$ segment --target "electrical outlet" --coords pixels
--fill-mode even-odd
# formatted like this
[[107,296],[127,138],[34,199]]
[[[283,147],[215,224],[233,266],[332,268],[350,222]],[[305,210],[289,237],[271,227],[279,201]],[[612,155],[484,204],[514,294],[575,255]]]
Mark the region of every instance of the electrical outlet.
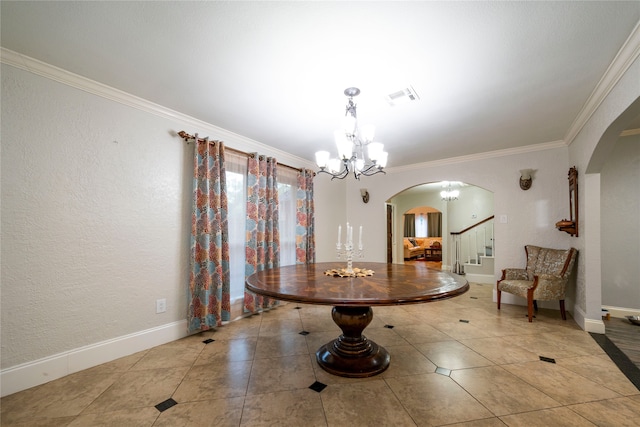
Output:
[[166,312],[167,303],[165,298],[161,299],[157,299],[156,302],[156,312],[157,314]]

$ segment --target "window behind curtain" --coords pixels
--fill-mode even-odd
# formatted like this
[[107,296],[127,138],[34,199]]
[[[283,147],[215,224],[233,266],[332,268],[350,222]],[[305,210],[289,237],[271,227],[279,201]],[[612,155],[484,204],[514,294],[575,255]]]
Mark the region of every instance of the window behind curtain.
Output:
[[415,236],[418,237],[424,237],[428,236],[427,226],[427,222],[425,216],[424,218],[424,214],[421,213],[415,217]]
[[[231,301],[244,298],[245,275],[246,203],[246,184],[247,162],[246,157],[227,152],[225,156],[225,162],[227,185],[229,238],[231,289]],[[296,191],[297,187],[297,176],[296,171],[279,166],[278,173],[279,218],[280,250],[280,266],[295,264]]]
[[244,298],[245,267],[245,245],[246,233],[245,229],[246,217],[246,185],[247,159],[246,157],[227,152],[225,156],[226,180],[227,187],[228,207],[229,247],[230,269],[231,282],[230,285],[231,301]]
[[296,198],[297,188],[297,176],[298,172],[290,168],[279,166],[278,171],[279,222],[280,250],[280,266],[292,265],[296,263],[296,210],[297,202]]

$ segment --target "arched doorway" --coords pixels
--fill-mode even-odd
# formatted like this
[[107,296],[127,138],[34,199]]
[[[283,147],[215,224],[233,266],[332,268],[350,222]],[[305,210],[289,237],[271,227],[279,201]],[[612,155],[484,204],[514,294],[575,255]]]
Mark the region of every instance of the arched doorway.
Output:
[[[395,214],[391,221],[392,233],[396,249],[393,254],[393,263],[405,263],[405,258],[405,213],[417,212],[419,221],[420,208],[425,207],[441,213],[441,236],[442,254],[441,269],[453,271],[452,258],[453,250],[455,245],[451,233],[462,231],[490,218],[485,224],[493,226],[492,220],[494,212],[493,192],[484,189],[467,183],[459,182],[452,182],[453,188],[459,190],[458,199],[449,201],[444,200],[440,194],[447,185],[440,181],[421,184],[405,189],[387,200],[387,204],[394,207]],[[493,251],[483,252],[483,257],[487,262],[477,274],[473,281],[481,283],[493,283]],[[469,256],[465,261],[471,261],[475,258],[475,265],[470,265],[470,270],[479,269],[478,257]],[[487,236],[488,240],[493,244],[493,236]]]
[[429,268],[441,269],[442,265],[442,212],[434,207],[428,206],[417,206],[403,213],[403,258],[405,262],[425,262]]
[[[640,140],[640,97],[611,124],[600,140],[591,157],[586,172],[588,178],[597,177],[599,183],[598,196],[600,208],[600,228],[601,241],[600,248],[602,284],[601,288],[602,306],[624,308],[633,310],[640,314],[640,285],[636,284],[640,268],[636,261],[640,255],[640,222],[629,219],[635,217],[640,206],[640,193],[637,188],[639,172],[638,168]],[[585,190],[594,192],[588,185]]]

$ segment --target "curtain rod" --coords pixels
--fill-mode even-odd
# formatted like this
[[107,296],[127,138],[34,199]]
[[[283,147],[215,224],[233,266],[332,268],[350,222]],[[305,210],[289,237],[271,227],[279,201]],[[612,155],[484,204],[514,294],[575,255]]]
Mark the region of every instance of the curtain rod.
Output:
[[[225,149],[248,158],[253,158],[255,153],[250,153],[229,147],[225,145]],[[195,137],[189,134],[184,131],[181,131],[176,134],[188,142],[191,139],[195,139]],[[286,168],[294,170],[299,172],[303,169],[291,166],[278,162],[278,165]],[[197,138],[203,141],[207,138]],[[215,141],[211,139],[210,143],[215,143]]]

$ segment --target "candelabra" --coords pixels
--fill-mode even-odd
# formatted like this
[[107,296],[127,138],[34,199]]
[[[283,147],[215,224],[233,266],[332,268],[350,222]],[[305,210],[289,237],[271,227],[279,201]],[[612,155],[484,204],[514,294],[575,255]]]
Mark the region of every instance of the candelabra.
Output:
[[363,258],[363,249],[362,245],[359,245],[358,249],[354,249],[353,245],[344,244],[342,249],[340,243],[337,243],[336,246],[337,255],[338,259],[347,259],[347,267],[344,271],[349,274],[354,274],[353,265],[353,260],[354,256],[358,258]]
[[336,250],[338,259],[347,259],[347,267],[344,271],[350,275],[354,274],[353,265],[353,260],[354,256],[358,258],[363,258],[362,230],[362,226],[360,226],[359,235],[359,240],[357,250],[354,246],[353,241],[353,227],[347,223],[346,235],[346,240],[344,244],[340,242],[341,238],[341,225],[339,226],[338,233],[338,241],[336,244]]

